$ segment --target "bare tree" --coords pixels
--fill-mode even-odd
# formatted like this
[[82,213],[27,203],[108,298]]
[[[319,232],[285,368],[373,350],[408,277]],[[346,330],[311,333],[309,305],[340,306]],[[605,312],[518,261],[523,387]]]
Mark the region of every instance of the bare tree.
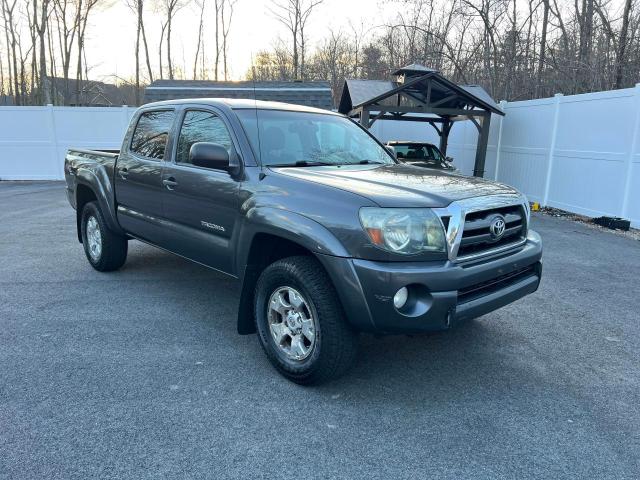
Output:
[[15,20],[15,11],[17,0],[2,0],[2,8],[6,40],[9,69],[9,75],[10,95],[15,95],[15,100],[17,105],[21,104],[18,72],[17,49],[18,44]]
[[161,21],[161,31],[160,38],[158,44],[158,52],[159,72],[159,78],[163,80],[163,70],[162,49],[163,41],[167,26],[167,22],[163,21],[162,23]]
[[167,58],[167,64],[169,79],[174,79],[174,71],[171,50],[171,38],[173,19],[178,11],[185,6],[184,0],[161,0],[161,5],[162,11],[165,17],[165,21],[164,25],[166,28],[166,44],[167,50],[166,54]]
[[202,38],[204,15],[206,0],[196,0],[195,3],[200,9],[199,23],[197,39],[196,52],[194,58],[193,75],[193,79],[196,80],[197,78],[197,69],[200,52],[203,39]]
[[83,58],[84,54],[86,30],[89,18],[92,11],[98,4],[100,0],[76,0],[76,26],[77,32],[76,36],[77,42],[76,50],[77,56],[75,88],[75,101],[76,105],[80,105],[82,103],[81,92],[81,88],[83,76]]
[[[49,103],[50,100],[46,86],[47,68],[47,64],[46,60],[47,56],[46,38],[48,23],[48,19],[50,12],[50,0],[41,0],[40,5],[40,15],[39,20],[36,18],[35,28],[37,33],[39,48],[39,83],[38,96],[36,100],[37,103]],[[38,2],[34,1],[34,5]]]
[[220,18],[222,38],[222,48],[223,64],[224,80],[228,81],[228,64],[227,60],[228,48],[228,39],[232,21],[234,8],[237,0],[222,0],[221,3],[220,14]]
[[215,48],[214,71],[214,80],[218,82],[219,76],[220,52],[220,24],[219,20],[220,12],[221,7],[224,0],[214,0],[214,12],[215,22],[214,26],[215,32]]
[[[344,77],[386,79],[395,68],[415,62],[437,69],[456,82],[480,84],[495,98],[512,100],[551,95],[557,91],[567,94],[631,86],[640,78],[640,13],[635,0],[387,0],[393,10],[375,26],[366,31],[363,26],[345,31],[327,31],[313,47],[309,35],[309,20],[322,0],[271,0],[271,13],[286,29],[286,40],[278,40],[255,56],[246,77],[258,80],[283,80],[300,79],[329,80],[337,100]],[[79,104],[95,53],[85,39],[89,35],[93,13],[114,0],[1,0],[0,39],[0,91],[17,104],[71,102],[69,83],[75,81],[75,102]],[[137,92],[146,79],[183,76],[204,77],[209,70],[216,79],[229,79],[231,67],[229,47],[235,0],[212,0],[208,7],[200,0],[196,7],[198,37],[193,60],[174,65],[175,16],[187,0],[153,0],[145,5],[143,0],[124,0],[135,15],[135,83]],[[144,19],[151,4],[162,18],[157,53],[160,70],[153,72],[148,50],[159,38],[147,38]],[[206,59],[204,44],[206,38],[214,46]]]
[[273,1],[273,5],[271,11],[274,16],[281,24],[285,26],[291,35],[293,74],[293,79],[304,79],[305,71],[305,59],[307,44],[307,38],[305,33],[305,29],[308,21],[314,9],[324,1],[322,0],[283,0],[281,1]]
[[615,67],[615,77],[614,88],[618,89],[622,87],[625,58],[627,48],[630,18],[632,7],[632,0],[626,0],[625,3],[620,32],[616,54]]
[[136,16],[136,31],[135,54],[135,99],[136,105],[139,105],[140,85],[140,43],[142,38],[144,49],[149,82],[153,82],[153,75],[150,62],[148,47],[144,26],[144,0],[125,0],[128,7]]
[[63,95],[63,103],[67,104],[70,98],[69,77],[69,73],[72,56],[72,50],[78,28],[78,22],[73,9],[73,3],[69,0],[54,0],[54,13],[58,38],[59,53],[61,58],[64,88]]

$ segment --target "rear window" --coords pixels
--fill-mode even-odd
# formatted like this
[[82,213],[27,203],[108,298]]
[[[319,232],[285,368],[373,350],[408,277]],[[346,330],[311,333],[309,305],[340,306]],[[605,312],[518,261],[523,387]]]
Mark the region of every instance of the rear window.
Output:
[[432,168],[451,169],[451,165],[443,158],[438,148],[430,144],[392,144],[399,161],[409,163],[415,163]]
[[174,111],[165,110],[163,111],[152,111],[143,113],[138,120],[135,130],[133,134],[130,148],[131,152],[147,158],[160,160],[164,158],[168,137],[173,123],[174,115]]
[[413,159],[427,159],[440,161],[442,158],[438,150],[434,146],[427,144],[419,145],[421,144],[405,145],[400,145],[398,144],[393,146],[397,156],[400,158]]

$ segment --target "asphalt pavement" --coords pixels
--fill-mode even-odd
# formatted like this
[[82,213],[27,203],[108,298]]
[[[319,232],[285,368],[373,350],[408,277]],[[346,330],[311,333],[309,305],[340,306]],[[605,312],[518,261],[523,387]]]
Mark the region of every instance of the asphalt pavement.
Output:
[[640,242],[564,219],[535,215],[532,226],[544,237],[543,282],[538,293],[453,330],[430,336],[362,337],[358,364],[346,377],[321,387],[303,388],[280,377],[266,360],[255,336],[236,335],[237,286],[232,279],[139,242],[131,242],[127,263],[120,271],[106,274],[92,270],[75,235],[75,214],[65,199],[62,183],[0,182],[0,479],[174,478],[237,478],[528,479],[640,479]]

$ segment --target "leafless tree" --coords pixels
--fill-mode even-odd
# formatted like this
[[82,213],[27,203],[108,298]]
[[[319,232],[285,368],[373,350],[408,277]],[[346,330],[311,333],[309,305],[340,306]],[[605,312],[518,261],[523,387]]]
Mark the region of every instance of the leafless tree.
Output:
[[174,71],[171,50],[171,45],[172,37],[171,39],[173,21],[177,12],[185,6],[184,0],[161,0],[161,10],[165,17],[164,27],[166,28],[166,32],[163,27],[163,33],[166,33],[166,45],[167,50],[166,54],[169,79],[174,79]]
[[69,0],[54,0],[54,13],[55,25],[58,41],[59,54],[61,59],[64,89],[62,93],[63,97],[63,104],[69,102],[70,96],[69,73],[72,57],[72,51],[79,25],[75,14],[73,1]]
[[324,1],[322,0],[281,0],[279,1],[273,1],[271,11],[274,16],[281,24],[285,26],[291,36],[292,60],[294,79],[305,79],[305,63],[307,44],[308,40],[305,32],[308,21],[314,9]]
[[135,98],[136,104],[139,104],[140,86],[140,48],[141,38],[143,44],[145,56],[147,71],[149,82],[153,82],[153,75],[151,67],[148,46],[144,24],[144,0],[125,0],[127,6],[136,16],[136,30],[135,53]]
[[75,20],[77,32],[76,37],[77,41],[76,50],[77,57],[75,87],[75,101],[76,105],[80,105],[82,101],[81,95],[82,91],[83,67],[83,58],[85,54],[85,41],[87,24],[91,13],[101,0],[76,0],[76,14]]
[[167,22],[162,20],[161,25],[161,31],[160,38],[158,44],[158,51],[159,73],[159,78],[162,79],[164,78],[163,73],[163,61],[162,48],[164,36],[167,28]]
[[229,43],[229,36],[233,15],[234,7],[237,1],[238,0],[222,0],[220,11],[220,18],[222,38],[222,48],[223,64],[224,80],[227,81],[229,72],[227,59]]
[[[193,80],[197,80],[197,74],[198,60],[200,55],[203,38],[202,37],[206,0],[196,0],[195,3],[198,8],[200,12],[199,19],[199,25],[198,30],[196,50],[194,58],[193,75]],[[203,54],[204,57],[204,51]]]
[[18,106],[21,102],[21,98],[19,86],[17,49],[18,45],[15,20],[15,9],[17,4],[17,0],[2,0],[2,9],[6,42],[8,63],[9,67],[9,89],[10,95],[15,95],[15,101]]
[[[640,77],[640,10],[638,0],[389,0],[385,17],[365,31],[362,25],[341,31],[328,29],[320,38],[310,40],[310,26],[322,0],[270,0],[271,13],[286,29],[285,39],[278,39],[254,56],[248,78],[258,80],[329,80],[337,100],[344,78],[388,79],[392,70],[413,62],[437,69],[454,81],[464,84],[480,84],[496,99],[516,100],[551,95],[557,92],[568,94],[633,86]],[[96,56],[84,39],[89,35],[94,12],[116,0],[0,0],[0,92],[16,104],[81,102],[80,93]],[[231,64],[228,54],[235,0],[198,1],[195,11],[199,14],[198,37],[192,65],[173,65],[174,17],[187,0],[124,0],[135,15],[135,78],[121,79],[138,90],[147,79],[186,76],[203,79],[209,71],[215,79],[229,79]],[[145,31],[145,16],[151,5],[161,17],[159,37],[150,38]],[[159,69],[153,72],[148,49],[157,43]],[[210,51],[205,56],[204,39],[209,39]],[[75,80],[75,99],[68,85]]]
[[616,53],[615,70],[615,78],[614,87],[617,89],[622,87],[624,67],[626,59],[625,57],[627,49],[628,37],[630,21],[630,17],[632,8],[632,0],[626,0],[625,2],[624,9],[618,42],[618,45]]
[[220,20],[219,22],[220,12],[224,0],[214,0],[214,22],[215,40],[214,45],[215,49],[214,72],[214,80],[217,81],[219,80],[220,48]]

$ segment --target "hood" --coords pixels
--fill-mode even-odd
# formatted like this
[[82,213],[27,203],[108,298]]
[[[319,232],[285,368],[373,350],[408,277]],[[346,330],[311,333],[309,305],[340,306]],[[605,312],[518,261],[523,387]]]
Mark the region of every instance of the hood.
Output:
[[369,199],[382,207],[429,207],[434,208],[445,207],[454,201],[472,197],[491,195],[518,194],[517,190],[506,185],[476,177],[465,176],[449,171],[422,168],[403,164],[383,165],[385,166],[369,165],[302,167],[281,167],[272,169],[277,173],[296,178],[349,191]]

